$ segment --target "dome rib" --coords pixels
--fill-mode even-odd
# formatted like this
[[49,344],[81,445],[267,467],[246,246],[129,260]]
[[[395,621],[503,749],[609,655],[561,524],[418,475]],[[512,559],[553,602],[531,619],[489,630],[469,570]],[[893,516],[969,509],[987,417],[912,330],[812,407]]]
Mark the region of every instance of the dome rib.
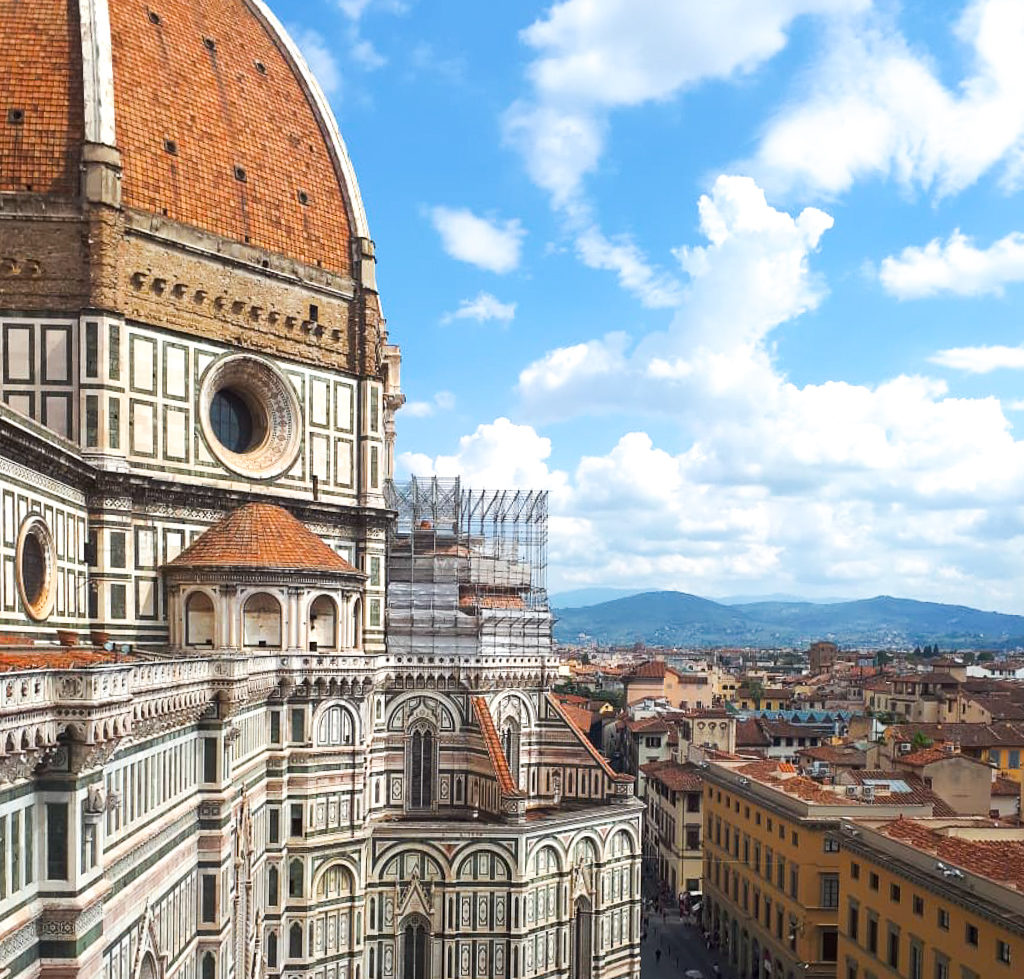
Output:
[[186,549],[164,567],[170,569],[248,568],[270,570],[302,570],[323,573],[355,575],[361,577],[366,576],[342,557],[286,510],[272,504],[252,503],[236,509],[206,531]]

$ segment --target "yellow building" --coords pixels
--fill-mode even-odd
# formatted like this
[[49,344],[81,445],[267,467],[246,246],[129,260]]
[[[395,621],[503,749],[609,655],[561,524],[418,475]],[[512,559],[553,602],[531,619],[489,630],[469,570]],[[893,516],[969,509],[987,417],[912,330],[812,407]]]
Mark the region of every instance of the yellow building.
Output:
[[771,761],[711,761],[702,771],[704,786],[704,925],[718,939],[722,957],[743,976],[758,979],[832,979],[836,978],[841,868],[840,820],[864,813],[890,821],[901,815],[924,818],[948,809],[923,783],[909,776],[903,781],[883,772],[857,773],[858,784],[830,786],[800,775],[792,765]]
[[701,770],[698,766],[673,760],[651,762],[642,766],[641,796],[646,806],[644,841],[644,857],[657,872],[658,879],[676,896],[683,890],[700,893],[703,858],[701,835],[702,825],[702,789]]
[[921,820],[908,818],[885,822],[860,820],[844,824],[841,835],[843,847],[840,874],[841,908],[838,976],[843,979],[1015,979],[1024,971],[1024,828],[995,827],[990,820],[965,818]]

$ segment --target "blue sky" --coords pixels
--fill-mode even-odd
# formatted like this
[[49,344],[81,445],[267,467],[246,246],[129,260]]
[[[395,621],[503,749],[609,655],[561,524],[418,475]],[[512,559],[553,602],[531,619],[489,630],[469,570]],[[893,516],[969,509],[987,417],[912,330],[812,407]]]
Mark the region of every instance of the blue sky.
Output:
[[1024,0],[697,0],[572,0],[487,4],[417,0],[278,0],[274,8],[295,36],[332,101],[358,175],[378,253],[378,276],[392,340],[403,348],[403,385],[410,403],[399,415],[400,472],[460,474],[477,486],[546,486],[552,498],[549,586],[555,590],[593,585],[679,589],[712,596],[776,592],[864,597],[880,593],[1024,611],[1024,353],[1020,307],[1024,291]]

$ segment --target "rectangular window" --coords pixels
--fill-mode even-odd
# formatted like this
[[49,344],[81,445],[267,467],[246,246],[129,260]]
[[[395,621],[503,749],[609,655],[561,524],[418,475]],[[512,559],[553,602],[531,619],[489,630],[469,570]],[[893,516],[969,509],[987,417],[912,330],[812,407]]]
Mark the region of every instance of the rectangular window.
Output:
[[822,961],[831,962],[837,962],[838,933],[836,929],[832,928],[824,928],[821,932],[821,957]]
[[691,826],[686,828],[686,849],[691,851],[700,849],[700,834],[699,827]]
[[47,880],[68,880],[68,811],[66,803],[46,803],[47,837]]
[[268,843],[276,844],[280,842],[280,810],[276,808],[272,808],[268,810]]
[[1011,769],[1020,769],[1020,751],[1016,749],[1008,751],[1009,760],[1008,767]]
[[877,873],[872,872],[869,876],[869,886],[871,890],[877,891],[879,888],[879,877]]
[[859,864],[855,862],[851,862],[850,868],[851,878],[855,880],[860,880],[860,869]]
[[373,587],[380,587],[381,583],[381,558],[374,556],[370,557],[370,585]]
[[869,915],[867,937],[867,945],[868,949],[872,954],[877,955],[878,945],[878,921],[875,916]]
[[848,936],[854,942],[858,941],[859,933],[859,907],[851,901],[849,905],[848,916]]
[[270,714],[270,743],[278,746],[281,742],[281,716],[279,710],[273,710]]
[[7,817],[4,816],[0,818],[0,900],[5,899],[7,895],[6,866],[7,866]]
[[109,328],[108,375],[110,380],[119,380],[120,374],[120,330],[119,326],[115,324],[111,324]]
[[109,541],[110,567],[115,568],[122,569],[126,567],[126,534],[123,532],[111,531],[109,534]]
[[978,943],[978,927],[968,922],[965,926],[965,941],[969,946],[977,947]]
[[1008,943],[1000,939],[996,943],[996,957],[998,962],[1007,965],[1011,964],[1011,949]]
[[919,942],[915,940],[911,940],[909,952],[909,979],[923,979],[923,949]]
[[377,599],[371,599],[369,603],[370,618],[370,628],[379,628],[381,623],[380,601]]
[[913,913],[918,916],[922,916],[924,912],[924,899],[919,895],[914,894],[912,900],[912,905]]
[[839,852],[840,848],[840,843],[838,838],[828,834],[824,835],[824,852],[829,853]]
[[379,429],[379,391],[375,386],[370,388],[370,430],[376,433]]
[[290,807],[290,835],[293,837],[298,837],[303,835],[303,806],[300,804],[292,804]]
[[294,743],[302,743],[305,739],[304,717],[305,711],[301,708],[291,708],[291,741]]
[[86,395],[86,448],[98,447],[98,396],[94,395]]
[[899,960],[900,940],[899,933],[890,928],[888,935],[887,958],[889,966],[896,970],[899,968]]
[[948,932],[950,925],[950,920],[949,913],[946,909],[940,908],[937,911],[937,923],[939,928]]
[[901,890],[900,886],[894,883],[890,883],[890,900],[895,903],[899,903],[901,900]]
[[379,484],[379,451],[377,446],[371,446],[370,451],[370,487],[377,488]]
[[11,893],[17,892],[21,887],[21,839],[20,828],[21,816],[20,812],[13,812],[10,818],[11,840]]
[[120,445],[120,400],[116,397],[110,397],[108,400],[108,444],[111,449],[119,449]]
[[797,865],[791,865],[790,870],[789,892],[791,897],[795,899],[797,898],[799,886],[799,869]]
[[781,890],[783,890],[785,886],[785,866],[786,862],[784,857],[779,856],[777,863],[777,870],[776,881],[777,887]]
[[201,920],[205,923],[211,923],[216,921],[216,876],[212,874],[204,874],[202,877],[201,892]]
[[834,908],[838,907],[839,888],[839,878],[837,874],[822,874],[820,878],[820,907],[825,908]]
[[217,776],[217,742],[215,738],[203,738],[203,781],[209,783],[215,783],[218,781]]
[[126,600],[127,596],[126,585],[115,583],[111,585],[110,596],[110,615],[112,619],[118,620],[122,620],[126,618]]
[[85,373],[88,378],[98,378],[98,323],[94,321],[87,321],[86,325],[85,346]]
[[24,881],[27,886],[34,882],[35,864],[34,865],[35,852],[34,806],[30,805],[24,811],[24,846],[25,850],[24,871]]

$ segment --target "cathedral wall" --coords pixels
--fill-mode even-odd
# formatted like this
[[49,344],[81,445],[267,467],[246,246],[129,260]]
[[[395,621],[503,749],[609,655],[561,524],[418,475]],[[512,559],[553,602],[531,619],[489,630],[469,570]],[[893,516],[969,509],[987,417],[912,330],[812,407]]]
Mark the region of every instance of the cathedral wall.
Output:
[[[85,623],[87,611],[86,520],[85,495],[78,489],[42,473],[33,471],[13,460],[0,458],[0,619],[0,633],[11,636],[42,635],[52,638],[54,628],[79,628]],[[42,593],[34,604],[35,611],[31,614],[25,599],[23,566],[30,558],[25,552],[30,534],[35,537],[42,556]],[[37,618],[49,608],[49,613],[43,619]]]

